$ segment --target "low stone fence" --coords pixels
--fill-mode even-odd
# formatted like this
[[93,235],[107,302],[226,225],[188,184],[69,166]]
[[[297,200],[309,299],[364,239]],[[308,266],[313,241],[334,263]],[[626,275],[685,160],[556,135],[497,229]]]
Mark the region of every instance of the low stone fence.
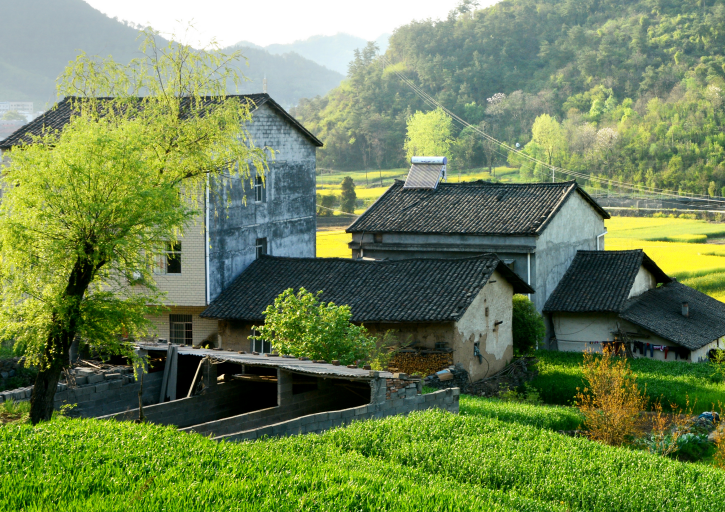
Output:
[[7,389],[25,387],[29,385],[33,382],[35,374],[34,370],[25,367],[25,357],[11,357],[13,358],[0,359],[0,392]]

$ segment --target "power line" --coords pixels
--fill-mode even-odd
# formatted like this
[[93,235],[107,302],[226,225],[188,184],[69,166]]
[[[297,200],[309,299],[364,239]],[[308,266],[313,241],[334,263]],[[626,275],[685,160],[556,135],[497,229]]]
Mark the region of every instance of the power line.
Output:
[[432,107],[439,108],[445,112],[453,121],[464,127],[470,128],[487,140],[534,163],[542,165],[549,169],[554,173],[558,171],[563,174],[589,181],[608,185],[613,184],[620,187],[629,189],[640,193],[646,191],[654,195],[661,195],[678,198],[710,202],[725,205],[725,201],[699,194],[691,195],[676,194],[666,189],[660,189],[643,185],[638,185],[599,177],[554,166],[516,149],[486,133],[478,127],[469,123],[451,111],[394,68],[384,55],[379,55],[385,66],[391,65],[390,70],[403,82],[407,85],[425,102]]

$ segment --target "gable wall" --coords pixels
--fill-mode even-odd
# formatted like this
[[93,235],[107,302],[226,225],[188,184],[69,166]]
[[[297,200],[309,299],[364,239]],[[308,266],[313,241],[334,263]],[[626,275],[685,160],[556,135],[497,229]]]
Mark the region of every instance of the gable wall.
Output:
[[604,220],[601,216],[578,192],[571,194],[537,240],[535,262],[532,262],[534,275],[532,285],[536,292],[531,298],[540,312],[543,308],[546,301],[556,287],[571,263],[578,250],[597,250],[597,236],[604,232]]
[[657,284],[656,279],[652,273],[642,266],[641,266],[636,277],[633,285],[627,298],[629,298],[638,296],[651,289],[656,288]]
[[244,183],[238,178],[214,180],[210,197],[210,299],[212,300],[256,258],[255,242],[259,238],[268,238],[268,253],[277,256],[316,257],[315,228],[316,195],[315,182],[316,146],[267,105],[263,105],[253,113],[253,121],[248,127],[252,139],[257,146],[274,147],[276,160],[271,164],[269,173],[266,177],[266,203],[255,203],[253,190],[248,179]]

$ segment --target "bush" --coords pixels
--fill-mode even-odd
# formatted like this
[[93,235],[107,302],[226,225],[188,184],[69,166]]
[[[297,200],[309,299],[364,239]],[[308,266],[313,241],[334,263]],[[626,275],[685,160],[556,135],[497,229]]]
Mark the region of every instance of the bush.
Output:
[[341,190],[340,203],[342,212],[349,213],[354,213],[356,198],[355,185],[352,177],[346,176],[341,183]]
[[268,341],[279,353],[325,361],[339,360],[341,364],[350,364],[358,360],[368,360],[377,349],[376,338],[369,336],[365,327],[350,324],[351,312],[349,306],[337,306],[333,303],[319,302],[321,291],[314,295],[302,287],[296,295],[291,288],[286,290],[276,298],[274,304],[267,307],[263,313],[265,317],[265,325],[252,327],[260,334],[249,339]]
[[536,309],[532,301],[523,295],[514,295],[513,300],[512,328],[514,352],[519,355],[528,353],[537,347],[539,342],[544,339],[545,331],[545,326],[542,316]]

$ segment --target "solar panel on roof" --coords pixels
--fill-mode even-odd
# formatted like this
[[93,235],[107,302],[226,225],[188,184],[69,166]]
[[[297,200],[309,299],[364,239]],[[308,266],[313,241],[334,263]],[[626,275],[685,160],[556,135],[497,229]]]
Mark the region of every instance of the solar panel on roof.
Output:
[[411,165],[404,187],[405,189],[435,189],[445,171],[445,164],[414,164]]

